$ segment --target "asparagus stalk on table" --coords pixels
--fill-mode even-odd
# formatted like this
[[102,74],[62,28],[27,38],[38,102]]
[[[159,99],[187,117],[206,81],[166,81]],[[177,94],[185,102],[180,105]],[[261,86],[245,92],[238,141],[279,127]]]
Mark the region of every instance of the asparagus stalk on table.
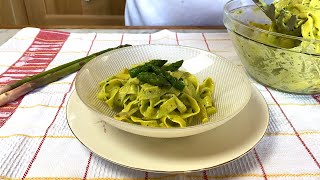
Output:
[[22,96],[38,88],[60,79],[64,77],[77,71],[87,63],[94,58],[104,53],[112,50],[130,46],[132,45],[121,45],[114,48],[109,48],[90,55],[68,63],[59,66],[44,72],[38,74],[33,76],[27,77],[21,80],[11,83],[0,88],[0,106],[2,106],[17,99]]

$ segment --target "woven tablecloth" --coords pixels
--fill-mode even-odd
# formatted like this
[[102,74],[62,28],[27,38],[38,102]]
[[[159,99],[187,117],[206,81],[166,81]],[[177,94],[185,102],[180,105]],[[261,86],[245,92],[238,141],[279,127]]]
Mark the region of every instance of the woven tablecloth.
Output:
[[[264,138],[256,147],[241,158],[220,167],[196,173],[174,174],[159,174],[134,170],[122,167],[102,159],[83,146],[74,136],[67,125],[66,114],[66,104],[73,89],[75,73],[30,93],[16,101],[0,108],[0,179],[62,179],[129,180],[171,180],[190,179],[194,180],[223,179],[282,179],[320,179],[320,95],[295,95],[279,92],[265,87],[251,80],[265,98],[270,111],[270,123]],[[180,33],[164,30],[151,34],[130,34],[114,33],[110,34],[98,33],[72,33],[44,30],[33,28],[24,28],[0,47],[0,83],[3,85],[27,76],[33,75],[104,49],[122,44],[170,44],[190,46],[210,51],[226,58],[239,66],[242,66],[227,33]]]

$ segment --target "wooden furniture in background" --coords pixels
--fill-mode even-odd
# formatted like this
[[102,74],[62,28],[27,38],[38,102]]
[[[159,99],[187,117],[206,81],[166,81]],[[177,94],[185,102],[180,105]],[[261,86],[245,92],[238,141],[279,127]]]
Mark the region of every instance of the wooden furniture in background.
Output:
[[0,25],[27,25],[29,24],[27,14],[25,7],[24,0],[0,0]]
[[[1,17],[5,18],[5,20],[0,20],[0,24],[5,25],[23,25],[18,23],[12,23],[12,20],[8,17],[2,16],[9,12],[3,12],[3,8],[8,10],[20,14],[24,13],[24,17],[26,21],[24,23],[31,26],[51,26],[49,25],[57,26],[70,25],[68,26],[77,25],[91,26],[102,25],[113,25],[120,26],[124,25],[124,16],[125,0],[0,0],[0,7]],[[17,5],[13,6],[11,4],[20,4],[19,8]]]

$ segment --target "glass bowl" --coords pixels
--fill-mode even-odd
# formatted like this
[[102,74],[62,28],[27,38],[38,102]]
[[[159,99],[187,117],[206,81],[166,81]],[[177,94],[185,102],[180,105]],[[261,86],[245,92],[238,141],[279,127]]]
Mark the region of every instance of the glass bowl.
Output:
[[[163,138],[170,138],[188,136],[193,135],[207,131],[217,127],[227,122],[240,112],[247,104],[251,96],[251,85],[244,71],[229,61],[210,52],[189,47],[168,45],[139,45],[123,48],[111,51],[99,56],[88,63],[79,71],[76,77],[75,85],[76,91],[82,102],[99,118],[105,122],[115,127],[128,132],[144,136]],[[110,109],[106,103],[97,99],[97,94],[100,90],[98,83],[108,77],[112,76],[126,68],[132,67],[132,65],[144,63],[152,59],[166,59],[170,63],[183,59],[184,63],[180,69],[194,74],[201,83],[206,77],[211,77],[214,82],[214,88],[213,101],[217,109],[216,113],[208,117],[208,122],[204,123],[198,121],[190,126],[179,128],[163,128],[143,126],[122,121],[117,120],[113,118],[117,111]]]
[[250,0],[231,0],[224,6],[224,24],[227,29],[237,53],[241,60],[247,72],[257,81],[262,84],[281,91],[299,94],[315,94],[320,93],[320,56],[319,52],[320,42],[319,40],[314,40],[277,33],[266,30],[251,25],[252,23],[267,24],[271,23],[270,19]]

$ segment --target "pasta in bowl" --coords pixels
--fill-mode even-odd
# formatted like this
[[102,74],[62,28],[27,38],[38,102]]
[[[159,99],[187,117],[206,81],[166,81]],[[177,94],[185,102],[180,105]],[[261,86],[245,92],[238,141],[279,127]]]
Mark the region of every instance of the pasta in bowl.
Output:
[[130,69],[125,69],[113,76],[107,78],[99,83],[100,90],[97,96],[98,99],[105,102],[110,108],[114,109],[118,108],[122,110],[114,116],[115,119],[126,122],[144,126],[169,128],[176,127],[185,127],[197,124],[199,121],[204,123],[208,121],[208,116],[216,112],[213,101],[212,96],[214,85],[212,78],[208,77],[200,84],[196,76],[184,71],[178,70],[183,63],[183,60],[164,66],[167,60],[153,60]]
[[251,85],[242,69],[223,58],[209,52],[189,47],[169,45],[139,45],[112,51],[101,55],[84,66],[78,73],[76,77],[76,91],[83,103],[103,121],[119,129],[135,134],[152,137],[165,138],[183,137],[198,134],[215,128],[227,122],[240,112],[247,104],[251,95]]

